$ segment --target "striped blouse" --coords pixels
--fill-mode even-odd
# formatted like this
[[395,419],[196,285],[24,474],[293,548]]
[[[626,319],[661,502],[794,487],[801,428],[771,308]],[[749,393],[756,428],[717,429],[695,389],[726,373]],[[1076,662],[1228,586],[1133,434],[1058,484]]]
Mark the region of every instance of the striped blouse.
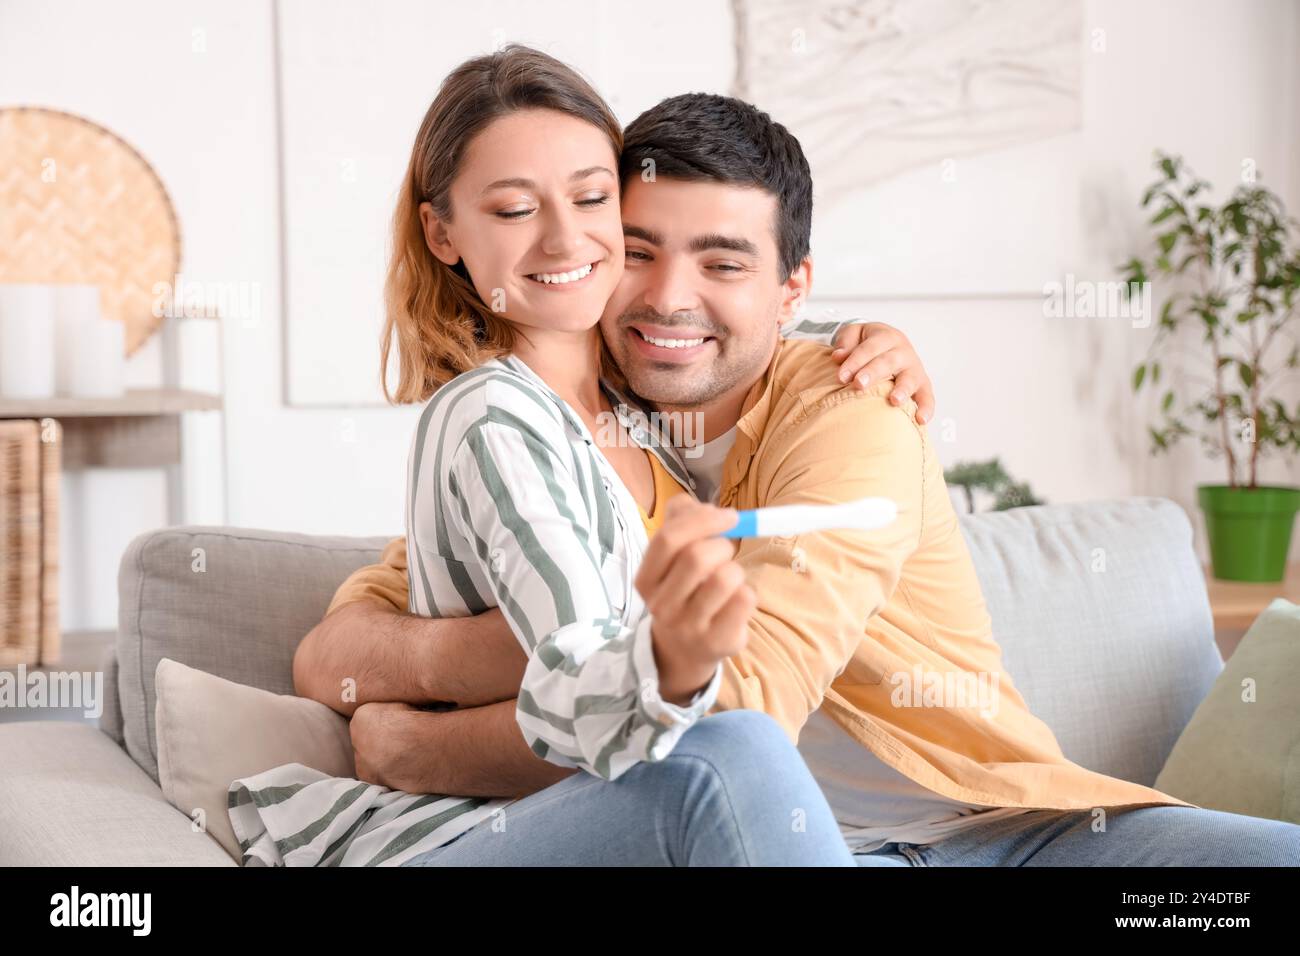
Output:
[[[660,698],[650,621],[631,579],[648,543],[635,502],[579,417],[519,357],[505,356],[457,377],[438,390],[423,408],[410,451],[407,524],[411,611],[428,617],[466,616],[499,605],[529,657],[518,698],[517,717],[527,743],[539,756],[561,766],[579,767],[611,781],[641,760],[661,760],[690,725],[713,704],[722,668],[687,707]],[[689,480],[675,451],[634,426],[630,436],[685,482]],[[637,407],[615,390],[603,385],[612,407],[624,415]]]

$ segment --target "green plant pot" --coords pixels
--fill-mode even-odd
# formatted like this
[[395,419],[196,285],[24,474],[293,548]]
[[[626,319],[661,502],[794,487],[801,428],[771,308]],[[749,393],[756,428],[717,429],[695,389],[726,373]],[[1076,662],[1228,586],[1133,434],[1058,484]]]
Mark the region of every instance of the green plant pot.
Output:
[[1210,546],[1213,574],[1218,579],[1266,583],[1283,581],[1295,516],[1300,507],[1300,488],[1262,486],[1254,488],[1203,485],[1198,487],[1198,502],[1204,514]]

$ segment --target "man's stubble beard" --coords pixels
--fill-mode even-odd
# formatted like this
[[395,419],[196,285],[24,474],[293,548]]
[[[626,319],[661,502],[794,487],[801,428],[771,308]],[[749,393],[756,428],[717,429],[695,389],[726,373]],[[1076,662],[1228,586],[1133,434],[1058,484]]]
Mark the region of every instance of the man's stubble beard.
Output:
[[632,353],[633,346],[626,339],[626,326],[620,326],[616,333],[619,337],[618,347],[609,349],[632,390],[642,399],[663,410],[689,410],[709,405],[741,384],[750,385],[760,377],[767,368],[778,337],[774,325],[770,335],[762,338],[755,334],[746,341],[730,334],[724,336],[728,347],[722,348],[723,336],[717,336],[717,358],[705,366],[658,365]]

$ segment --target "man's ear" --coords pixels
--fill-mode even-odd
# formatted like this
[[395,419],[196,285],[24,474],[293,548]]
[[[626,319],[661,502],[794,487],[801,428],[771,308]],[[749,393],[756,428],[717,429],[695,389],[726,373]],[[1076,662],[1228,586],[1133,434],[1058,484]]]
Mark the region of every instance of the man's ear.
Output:
[[811,291],[813,267],[812,256],[807,256],[796,268],[783,284],[781,305],[778,311],[778,326],[784,326],[789,322],[797,319],[806,305]]
[[447,231],[446,223],[434,213],[431,203],[426,201],[419,204],[419,211],[426,244],[432,254],[446,265],[453,266],[459,262],[461,257]]

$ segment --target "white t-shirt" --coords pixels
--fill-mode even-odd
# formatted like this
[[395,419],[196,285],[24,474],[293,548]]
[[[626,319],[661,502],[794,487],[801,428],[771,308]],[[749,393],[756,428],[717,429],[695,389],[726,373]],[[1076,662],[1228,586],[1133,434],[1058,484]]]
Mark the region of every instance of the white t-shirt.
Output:
[[[990,807],[956,801],[929,790],[884,763],[820,709],[811,714],[801,731],[798,748],[823,791],[852,853],[869,852],[891,842],[918,844],[934,843],[965,827],[1028,811],[1021,808]],[[696,448],[681,449],[685,464],[696,484],[695,492],[701,500],[716,503],[726,457],[735,441],[736,426]]]

